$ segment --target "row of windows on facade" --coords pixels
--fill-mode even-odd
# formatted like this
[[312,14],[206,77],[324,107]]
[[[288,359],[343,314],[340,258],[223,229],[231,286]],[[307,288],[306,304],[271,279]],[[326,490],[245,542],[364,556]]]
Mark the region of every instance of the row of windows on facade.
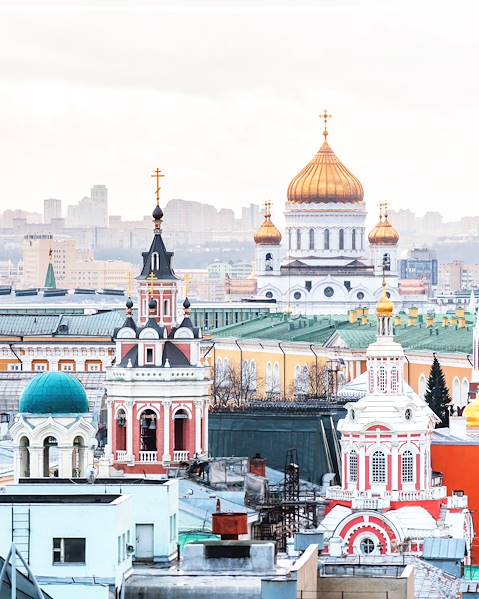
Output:
[[[278,362],[273,363],[267,362],[266,369],[265,385],[267,393],[280,393],[280,367]],[[250,390],[256,390],[257,384],[257,366],[255,360],[244,360],[242,366],[242,385]],[[228,358],[217,358],[215,364],[215,379],[219,385],[228,385],[231,381],[231,366]]]
[[364,237],[362,228],[361,230],[352,229],[350,240],[351,240],[351,244],[346,243],[345,229],[339,229],[338,236],[338,244],[337,248],[333,248],[331,231],[328,229],[324,229],[323,234],[322,247],[316,247],[316,240],[315,229],[312,228],[308,230],[307,237],[307,244],[303,242],[303,236],[302,229],[296,229],[295,238],[295,248],[293,248],[293,241],[294,229],[288,229],[288,245],[290,250],[294,249],[299,250],[304,249],[308,249],[312,250],[317,249],[322,249],[326,250],[333,249],[350,249],[352,250],[363,249],[363,241]]
[[[376,369],[369,367],[369,393],[375,393],[375,379],[376,381],[376,391],[382,393],[388,393],[386,392],[397,393],[399,390],[399,369],[395,366],[390,367],[388,377],[388,369],[384,366],[380,366]],[[375,374],[375,369],[376,371],[376,377]]]
[[[50,370],[50,366],[48,362],[44,361],[45,362],[32,362],[31,371],[36,372],[45,372]],[[76,372],[76,364],[73,362],[66,363],[58,363],[58,371],[65,372]],[[102,370],[102,366],[100,362],[96,363],[85,363],[85,372],[99,372]],[[18,371],[22,370],[21,364],[19,363],[8,364],[8,371]]]
[[[371,483],[386,484],[386,456],[382,451],[378,450],[373,453],[371,460]],[[403,483],[415,483],[414,454],[409,450],[405,450],[401,457],[401,479]],[[359,466],[358,453],[354,450],[349,451],[349,482],[358,482]]]

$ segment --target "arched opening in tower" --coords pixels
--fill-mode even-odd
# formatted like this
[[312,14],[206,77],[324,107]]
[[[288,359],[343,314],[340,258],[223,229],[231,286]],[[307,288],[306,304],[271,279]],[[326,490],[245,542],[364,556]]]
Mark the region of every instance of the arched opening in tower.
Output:
[[156,438],[157,426],[157,417],[155,411],[148,409],[143,411],[140,418],[140,451],[157,451],[157,442]]
[[188,415],[185,409],[179,409],[174,415],[174,450],[176,451],[188,449],[186,448],[187,443]]
[[72,459],[72,478],[78,478],[86,476],[85,467],[85,461],[86,447],[85,442],[82,436],[79,435],[75,437],[73,444]]
[[49,436],[44,439],[43,448],[43,477],[59,477],[59,460],[58,443],[57,439],[53,436]]
[[30,460],[29,439],[25,436],[20,439],[19,445],[20,461],[20,474],[19,472],[20,477],[30,477]]

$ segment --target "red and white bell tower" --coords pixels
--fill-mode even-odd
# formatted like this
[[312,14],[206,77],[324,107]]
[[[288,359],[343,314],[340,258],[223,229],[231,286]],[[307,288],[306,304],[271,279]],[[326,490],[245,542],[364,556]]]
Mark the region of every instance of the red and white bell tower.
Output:
[[[108,443],[105,450],[106,464],[122,470],[127,474],[147,473],[162,474],[168,467],[208,453],[208,416],[209,394],[211,384],[209,367],[202,362],[200,347],[202,335],[200,329],[193,326],[190,316],[190,304],[187,297],[183,303],[183,319],[177,324],[177,278],[171,264],[173,253],[166,250],[161,233],[163,213],[159,205],[159,185],[157,185],[157,204],[153,212],[154,236],[149,251],[143,253],[143,268],[137,279],[139,283],[138,298],[139,306],[137,323],[133,316],[133,301],[128,297],[125,322],[114,334],[116,348],[114,365],[107,371],[106,381],[108,420]],[[161,175],[157,169],[157,182]]]
[[347,416],[337,424],[341,435],[341,486],[327,488],[326,496],[329,501],[326,515],[321,524],[331,554],[382,554],[401,553],[421,555],[424,538],[447,536],[465,538],[469,552],[473,535],[473,527],[466,496],[447,497],[447,491],[439,476],[433,476],[431,465],[431,438],[438,418],[429,407],[404,381],[404,352],[402,346],[394,341],[393,330],[394,305],[389,298],[384,284],[383,294],[377,305],[378,339],[367,349],[367,372],[360,376],[356,384],[365,388],[365,395],[356,402],[346,404]]

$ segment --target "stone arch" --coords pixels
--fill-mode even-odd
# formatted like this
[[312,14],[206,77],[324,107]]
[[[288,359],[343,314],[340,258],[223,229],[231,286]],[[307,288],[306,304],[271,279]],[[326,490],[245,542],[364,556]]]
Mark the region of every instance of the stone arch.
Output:
[[373,535],[377,545],[382,547],[380,553],[391,553],[397,544],[403,540],[403,533],[389,519],[379,512],[362,512],[361,514],[353,513],[340,520],[332,536],[341,537],[346,544],[348,554],[353,554],[358,553],[359,540],[367,534]]
[[453,378],[452,391],[452,400],[453,404],[457,407],[461,407],[461,384],[460,380],[458,376],[457,376]]
[[427,381],[425,375],[421,373],[418,379],[418,394],[421,399],[424,399],[427,388]]
[[183,451],[188,449],[191,425],[192,427],[191,412],[189,412],[185,406],[179,406],[174,412],[172,417],[174,426],[174,451]]
[[469,388],[469,382],[468,380],[465,376],[462,381],[461,390],[461,407],[465,407],[466,406],[468,402]]
[[44,437],[42,445],[43,445],[43,477],[58,477],[59,473],[59,463],[58,440],[53,434],[49,434]]
[[30,477],[30,441],[27,435],[23,434],[20,438],[18,442],[19,460],[20,464],[19,465],[20,468],[19,477],[24,478]]
[[72,478],[81,478],[86,476],[86,452],[87,448],[86,443],[84,438],[82,434],[77,434],[73,440],[72,459]]
[[157,451],[157,441],[158,419],[158,412],[150,407],[145,407],[138,416],[139,420],[139,429],[140,451]]
[[[313,300],[327,301],[328,300],[335,301],[339,301],[343,302],[347,300],[348,296],[348,292],[343,284],[334,279],[326,280],[323,279],[314,285],[311,291],[311,296]],[[334,292],[333,295],[328,297],[325,292],[328,287],[333,289]]]

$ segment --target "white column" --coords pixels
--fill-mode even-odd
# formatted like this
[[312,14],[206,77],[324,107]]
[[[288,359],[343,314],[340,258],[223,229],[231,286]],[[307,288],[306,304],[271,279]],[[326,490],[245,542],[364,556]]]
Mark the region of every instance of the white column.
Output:
[[361,445],[359,452],[359,475],[358,480],[359,478],[358,487],[359,491],[365,491],[366,479],[366,455],[365,446]]
[[126,457],[128,461],[132,462],[134,461],[133,450],[133,430],[134,426],[133,417],[133,406],[131,403],[127,403],[125,407],[126,407],[127,434],[126,437],[126,449],[127,455]]
[[110,458],[113,456],[113,451],[112,440],[113,434],[113,403],[111,399],[107,399],[106,403],[107,405],[107,442],[105,448],[105,457]]
[[[65,446],[67,447],[58,447],[58,471],[59,478],[71,478],[73,473],[72,474],[73,447]],[[50,452],[52,449],[50,447]]]
[[426,482],[424,476],[424,472],[425,448],[423,443],[421,443],[420,446],[420,457],[419,472],[420,490],[422,490],[426,488]]
[[29,447],[30,459],[30,477],[34,478],[38,478],[43,477],[43,468],[44,452],[44,448],[40,446],[41,447]]
[[171,462],[170,445],[170,402],[163,402],[163,440],[163,451],[162,462]]
[[159,304],[158,309],[160,317],[160,324],[163,324],[164,322],[164,315],[163,308],[164,310],[163,297],[163,292],[164,291],[160,290],[159,297]]
[[203,440],[203,450],[206,455],[208,454],[208,416],[209,404],[207,399],[204,403],[203,408],[203,433],[204,431]]
[[398,461],[399,457],[398,450],[398,446],[397,442],[393,442],[392,447],[392,451],[391,462],[392,460],[391,469],[391,489],[394,491],[398,490],[399,486],[399,466]]
[[202,413],[201,415],[202,410],[200,401],[195,401],[195,451],[199,456],[201,453],[201,419]]

